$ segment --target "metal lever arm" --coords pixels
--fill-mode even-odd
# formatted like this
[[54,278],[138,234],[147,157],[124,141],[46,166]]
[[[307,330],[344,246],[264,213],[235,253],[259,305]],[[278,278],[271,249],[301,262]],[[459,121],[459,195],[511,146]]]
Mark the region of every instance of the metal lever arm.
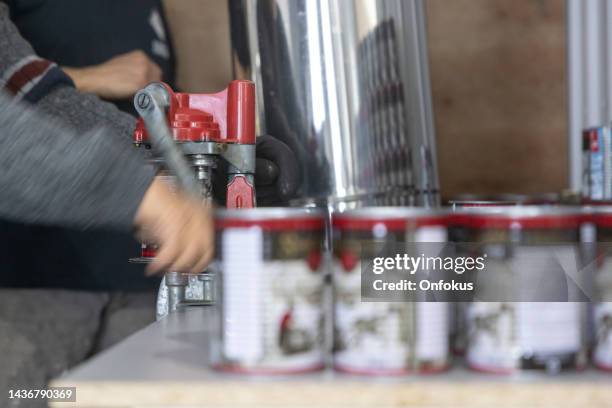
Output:
[[176,177],[179,185],[188,193],[200,199],[200,187],[189,164],[181,151],[175,143],[169,128],[166,116],[166,110],[170,105],[170,96],[164,85],[157,83],[152,83],[135,94],[134,106],[142,118],[154,149],[165,161],[167,167]]

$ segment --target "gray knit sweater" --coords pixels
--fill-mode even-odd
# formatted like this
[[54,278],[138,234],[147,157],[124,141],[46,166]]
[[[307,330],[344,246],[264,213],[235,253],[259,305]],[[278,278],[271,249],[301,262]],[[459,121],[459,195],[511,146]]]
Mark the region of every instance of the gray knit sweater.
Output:
[[57,80],[64,74],[54,65],[41,63],[28,43],[23,40],[10,20],[7,7],[0,2],[0,107],[0,217],[26,222],[70,226],[79,228],[100,227],[126,230],[131,228],[134,216],[140,202],[154,175],[154,168],[145,164],[144,154],[132,148],[130,136],[135,123],[132,117],[91,95],[79,93],[65,80]]

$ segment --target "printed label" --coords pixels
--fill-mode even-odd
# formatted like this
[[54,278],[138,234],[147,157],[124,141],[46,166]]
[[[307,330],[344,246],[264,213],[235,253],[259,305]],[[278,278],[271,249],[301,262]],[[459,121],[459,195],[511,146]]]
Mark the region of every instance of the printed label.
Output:
[[566,302],[527,302],[505,303],[478,303],[469,304],[467,314],[469,342],[467,358],[471,366],[485,370],[510,370],[518,367],[521,357],[526,355],[537,356],[578,352],[581,346],[580,323],[581,304]]
[[222,244],[223,264],[223,322],[224,326],[223,339],[223,348],[226,358],[233,360],[255,362],[263,356],[263,344],[261,288],[263,268],[263,255],[262,232],[260,228],[237,228],[224,231]]
[[449,304],[445,302],[422,302],[417,304],[417,355],[419,359],[426,360],[438,360],[446,358],[449,347]]
[[475,368],[485,370],[510,370],[516,367],[519,355],[514,327],[514,316],[515,312],[514,305],[509,303],[495,302],[484,303],[477,302],[468,305],[466,309],[466,318],[468,334],[468,348],[466,356],[469,364]]
[[580,348],[581,338],[580,312],[582,306],[578,303],[562,302],[522,302],[517,304],[517,322],[519,342],[524,352],[538,354],[559,353],[557,354],[577,352]]
[[288,372],[312,369],[322,365],[324,361],[324,315],[323,311],[324,279],[319,263],[308,259],[264,260],[263,255],[263,231],[258,228],[229,228],[223,234],[223,352],[226,363],[251,370],[284,370]]
[[593,354],[593,358],[596,365],[607,370],[612,370],[612,302],[596,303],[594,307],[595,323],[595,343],[596,345]]
[[415,234],[415,242],[447,242],[447,228],[443,226],[426,226],[418,229]]
[[348,271],[340,261],[335,261],[335,282],[335,363],[338,368],[363,372],[403,372],[418,368],[419,364],[426,362],[443,362],[448,356],[448,338],[449,308],[448,303],[420,302],[415,303],[393,302],[361,302],[361,269],[360,262],[355,263]]

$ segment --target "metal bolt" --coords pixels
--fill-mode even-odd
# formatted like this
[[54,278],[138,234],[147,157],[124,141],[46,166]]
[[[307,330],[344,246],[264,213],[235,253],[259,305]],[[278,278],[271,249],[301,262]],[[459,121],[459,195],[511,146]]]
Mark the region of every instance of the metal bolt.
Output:
[[139,93],[137,97],[137,104],[139,108],[144,109],[148,108],[150,104],[151,100],[150,96],[148,94],[144,93]]

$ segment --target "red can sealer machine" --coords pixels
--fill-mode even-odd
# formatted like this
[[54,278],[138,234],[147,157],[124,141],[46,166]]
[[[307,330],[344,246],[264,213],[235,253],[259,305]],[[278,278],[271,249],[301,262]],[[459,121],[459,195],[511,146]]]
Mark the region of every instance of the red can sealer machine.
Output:
[[[134,104],[140,116],[133,135],[135,145],[153,149],[152,161],[160,167],[160,174],[170,174],[169,178],[186,192],[206,200],[211,200],[213,196],[213,171],[218,168],[221,160],[225,161],[227,183],[226,206],[230,208],[251,208],[255,206],[254,172],[255,165],[255,86],[251,81],[235,80],[223,91],[212,94],[175,93],[167,84],[157,82],[150,84],[135,95]],[[195,276],[171,271],[166,273],[159,290],[157,304],[157,318],[162,317],[184,304],[212,304],[214,276],[209,270]],[[140,258],[132,258],[132,262],[151,262],[155,255],[155,246],[143,242]]]

